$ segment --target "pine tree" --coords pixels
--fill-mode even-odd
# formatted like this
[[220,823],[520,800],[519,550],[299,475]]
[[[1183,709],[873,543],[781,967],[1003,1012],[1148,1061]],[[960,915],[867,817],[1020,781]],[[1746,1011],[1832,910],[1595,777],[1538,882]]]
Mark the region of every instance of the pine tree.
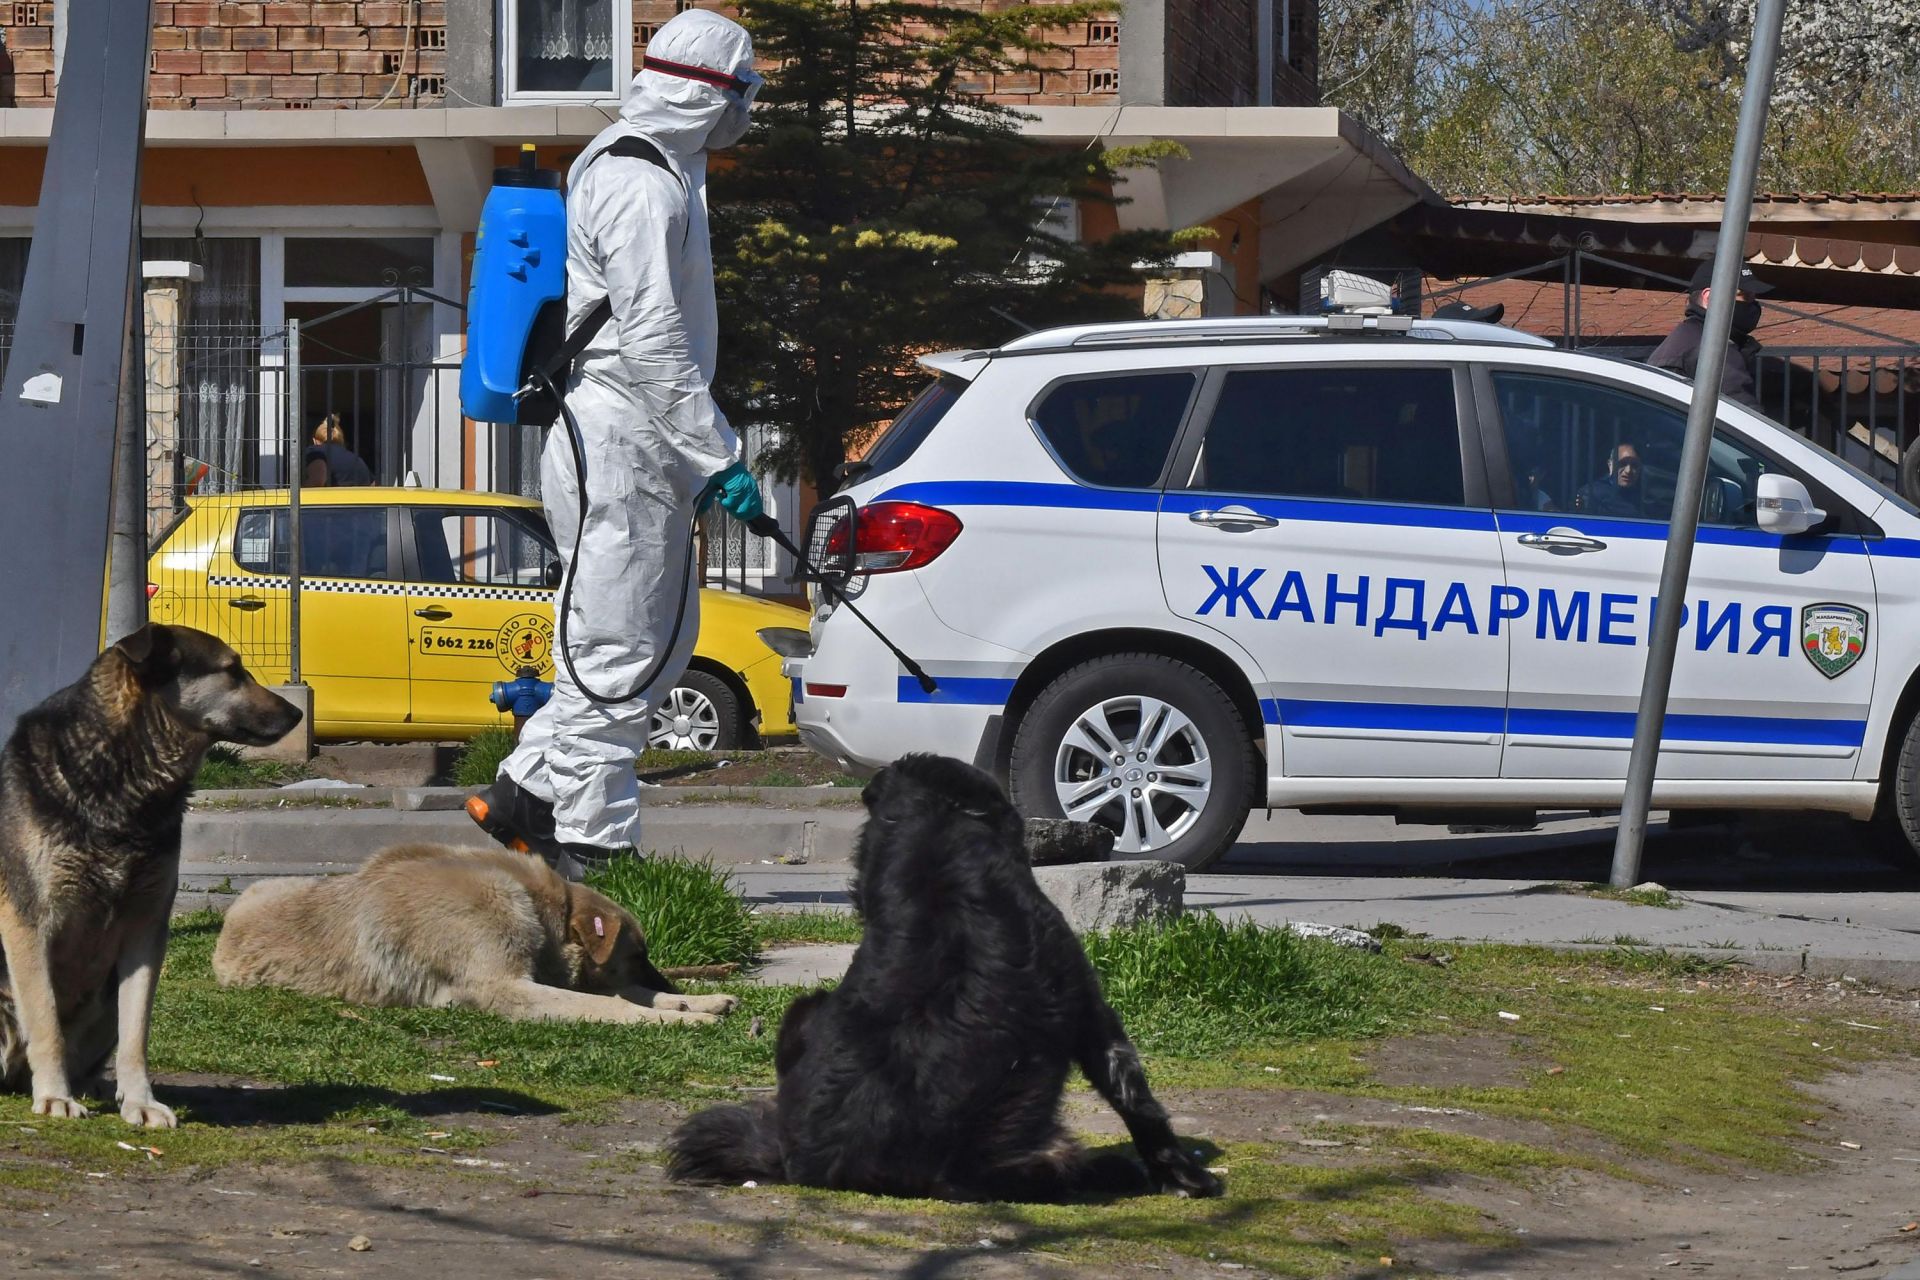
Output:
[[1064,149],[1022,137],[1020,114],[981,97],[991,75],[1025,72],[1029,55],[1044,55],[1046,31],[1102,14],[1100,4],[1024,5],[991,11],[891,0],[746,0],[740,11],[763,65],[772,64],[749,134],[715,169],[711,204],[723,357],[716,392],[730,419],[770,429],[756,462],[784,478],[803,476],[830,493],[849,445],[892,417],[926,378],[914,356],[943,349],[997,345],[1029,327],[1137,313],[1137,302],[1116,287],[1138,283],[1137,263],[1169,256],[1181,236],[1125,232],[1088,244],[1050,231],[1046,215],[1074,200],[1111,201],[1109,174],[1167,151]]

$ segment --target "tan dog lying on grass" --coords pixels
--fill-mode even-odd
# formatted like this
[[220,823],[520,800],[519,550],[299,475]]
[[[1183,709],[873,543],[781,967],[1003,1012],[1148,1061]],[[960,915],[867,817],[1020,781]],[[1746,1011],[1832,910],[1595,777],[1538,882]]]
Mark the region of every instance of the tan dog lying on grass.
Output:
[[538,858],[502,850],[471,850],[424,845],[389,848],[351,876],[265,880],[247,889],[228,912],[212,961],[216,977],[225,986],[271,985],[367,1005],[470,1008],[521,1020],[573,1020],[615,1023],[714,1023],[738,1003],[727,995],[683,995],[650,963],[642,930],[630,913],[597,891],[566,881]]

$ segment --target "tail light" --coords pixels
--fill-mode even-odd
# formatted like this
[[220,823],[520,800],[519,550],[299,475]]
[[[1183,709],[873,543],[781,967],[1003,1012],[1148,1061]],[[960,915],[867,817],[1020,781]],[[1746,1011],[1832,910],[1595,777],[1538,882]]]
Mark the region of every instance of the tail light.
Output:
[[[883,502],[861,507],[852,523],[856,545],[852,548],[854,572],[872,574],[918,569],[935,560],[952,544],[964,527],[955,515],[945,510],[910,502]],[[829,560],[848,555],[849,523],[843,519],[834,526],[827,539],[824,556]]]
[[151,601],[159,591],[158,585],[150,582],[145,586],[146,598]]

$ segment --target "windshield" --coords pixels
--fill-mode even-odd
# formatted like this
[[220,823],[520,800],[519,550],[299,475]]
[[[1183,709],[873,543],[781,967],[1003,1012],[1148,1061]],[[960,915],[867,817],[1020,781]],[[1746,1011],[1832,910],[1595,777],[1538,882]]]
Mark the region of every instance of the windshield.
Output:
[[1898,510],[1911,517],[1920,518],[1920,509],[1897,492],[1892,485],[1875,477],[1858,465],[1809,437],[1796,432],[1759,410],[1747,407],[1747,412],[1773,430],[1802,444],[1810,446],[1858,481],[1870,487]]
[[[1920,508],[1898,493],[1894,487],[1808,436],[1795,431],[1762,410],[1742,404],[1741,409],[1770,429],[1799,443],[1813,448],[1861,483],[1869,486],[1898,510],[1911,517],[1920,518]],[[1629,361],[1637,366],[1662,375],[1689,387],[1692,382],[1674,371],[1636,361]]]
[[970,384],[956,377],[943,376],[923,389],[883,432],[861,460],[847,465],[847,482],[885,474],[908,460]]

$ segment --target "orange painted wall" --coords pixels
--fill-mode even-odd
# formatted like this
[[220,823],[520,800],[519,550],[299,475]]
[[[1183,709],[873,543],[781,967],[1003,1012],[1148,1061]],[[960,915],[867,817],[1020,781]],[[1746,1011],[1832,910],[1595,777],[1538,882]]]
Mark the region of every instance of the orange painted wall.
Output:
[[[159,206],[246,207],[260,205],[431,205],[431,193],[413,147],[320,147],[148,148],[143,159],[142,203]],[[0,147],[0,205],[36,205],[45,162],[44,149],[36,147]]]

